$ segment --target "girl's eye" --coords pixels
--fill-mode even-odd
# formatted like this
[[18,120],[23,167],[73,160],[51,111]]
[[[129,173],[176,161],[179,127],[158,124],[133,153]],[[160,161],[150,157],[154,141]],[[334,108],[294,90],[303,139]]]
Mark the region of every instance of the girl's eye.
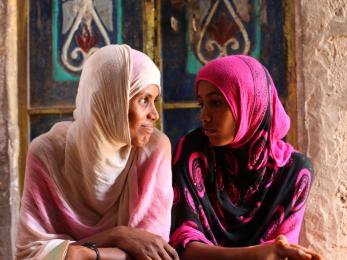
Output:
[[211,103],[211,105],[216,107],[217,106],[223,105],[221,104],[223,103],[219,100],[212,100]]

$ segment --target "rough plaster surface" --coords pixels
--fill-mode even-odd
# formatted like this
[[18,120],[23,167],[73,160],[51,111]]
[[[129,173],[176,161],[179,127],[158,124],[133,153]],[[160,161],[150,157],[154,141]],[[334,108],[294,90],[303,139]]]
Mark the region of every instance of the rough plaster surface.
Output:
[[11,240],[11,218],[10,195],[10,172],[8,148],[8,142],[9,138],[8,129],[8,104],[6,82],[6,63],[7,59],[6,52],[7,26],[6,14],[7,8],[7,1],[3,0],[0,0],[0,259],[11,259],[12,255]]
[[312,188],[306,212],[302,235],[302,243],[319,251],[327,259],[344,259],[347,255],[347,118],[347,0],[302,0],[297,2],[297,13],[300,17],[300,21],[296,25],[300,34],[300,40],[297,44],[297,58],[301,67],[301,81],[298,86],[304,89],[304,134],[307,138],[304,150],[312,160],[315,170],[315,181]]

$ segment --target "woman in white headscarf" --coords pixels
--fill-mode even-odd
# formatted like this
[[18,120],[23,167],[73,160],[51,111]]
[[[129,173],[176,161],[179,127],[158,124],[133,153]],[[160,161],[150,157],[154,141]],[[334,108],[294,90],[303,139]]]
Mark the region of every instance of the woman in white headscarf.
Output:
[[132,257],[139,259],[176,259],[178,254],[168,244],[170,225],[170,215],[173,195],[171,185],[171,151],[169,139],[153,125],[159,116],[154,104],[160,93],[160,72],[153,62],[144,54],[125,45],[110,45],[100,49],[90,57],[84,66],[79,84],[73,121],[56,123],[50,131],[33,140],[29,148],[17,239],[17,259],[126,259]]

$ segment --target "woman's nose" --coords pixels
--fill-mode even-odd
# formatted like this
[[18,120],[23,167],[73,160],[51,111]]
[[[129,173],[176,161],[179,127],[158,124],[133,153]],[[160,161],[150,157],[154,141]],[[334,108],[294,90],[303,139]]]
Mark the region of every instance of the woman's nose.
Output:
[[157,121],[159,118],[159,114],[154,103],[153,105],[152,103],[151,108],[148,115],[149,119],[154,120],[152,121]]

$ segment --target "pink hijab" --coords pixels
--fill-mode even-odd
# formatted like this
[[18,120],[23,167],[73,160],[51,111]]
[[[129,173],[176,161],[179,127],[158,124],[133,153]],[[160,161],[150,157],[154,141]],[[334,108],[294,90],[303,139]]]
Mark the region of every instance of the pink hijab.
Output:
[[260,136],[264,136],[261,126],[264,121],[268,108],[270,108],[270,113],[269,122],[270,126],[269,133],[265,138],[269,138],[270,148],[270,156],[276,163],[278,167],[284,166],[288,161],[293,150],[292,146],[282,140],[286,135],[290,127],[290,120],[283,107],[280,101],[274,84],[266,68],[260,64],[257,60],[249,56],[241,55],[234,55],[217,59],[210,62],[201,69],[196,78],[195,90],[197,91],[199,81],[205,80],[209,82],[220,90],[226,99],[236,122],[237,131],[234,139],[229,145],[235,148],[240,147],[248,143],[251,139],[254,144]]

